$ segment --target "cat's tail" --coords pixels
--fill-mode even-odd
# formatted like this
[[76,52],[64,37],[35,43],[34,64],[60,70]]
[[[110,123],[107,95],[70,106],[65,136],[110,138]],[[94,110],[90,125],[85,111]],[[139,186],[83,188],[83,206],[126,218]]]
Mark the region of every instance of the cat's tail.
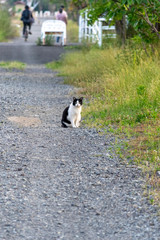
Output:
[[60,125],[64,128],[68,128],[68,126],[62,121],[64,120],[61,120],[61,124],[63,125]]

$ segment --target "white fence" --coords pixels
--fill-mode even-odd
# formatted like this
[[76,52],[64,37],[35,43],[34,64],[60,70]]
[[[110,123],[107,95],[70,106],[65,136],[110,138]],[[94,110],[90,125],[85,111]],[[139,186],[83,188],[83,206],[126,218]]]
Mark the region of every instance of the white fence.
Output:
[[[97,42],[99,46],[103,46],[102,45],[103,36],[105,36],[109,38],[116,38],[115,27],[116,26],[109,26],[106,22],[105,18],[99,18],[98,21],[94,21],[96,22],[92,25],[89,25],[88,20],[89,20],[87,16],[87,10],[84,14],[84,16],[81,14],[80,13],[79,20],[79,42],[82,42],[83,39],[87,40],[91,42],[96,43]],[[104,33],[105,31],[105,35]]]

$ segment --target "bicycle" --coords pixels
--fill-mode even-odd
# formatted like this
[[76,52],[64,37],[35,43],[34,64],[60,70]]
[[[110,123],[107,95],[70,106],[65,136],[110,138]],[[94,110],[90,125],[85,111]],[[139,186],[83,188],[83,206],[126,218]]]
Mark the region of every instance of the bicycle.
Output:
[[29,32],[28,30],[28,26],[27,25],[25,31],[24,36],[24,40],[27,41]]

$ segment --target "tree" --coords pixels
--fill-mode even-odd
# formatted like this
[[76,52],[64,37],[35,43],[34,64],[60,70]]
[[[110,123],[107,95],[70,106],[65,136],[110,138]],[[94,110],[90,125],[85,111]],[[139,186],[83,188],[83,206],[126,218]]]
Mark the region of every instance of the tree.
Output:
[[78,10],[83,9],[87,7],[89,2],[88,0],[82,1],[84,0],[74,0],[70,1],[70,7],[73,8],[77,9]]
[[[90,22],[92,23],[100,17],[102,16],[106,18],[106,20],[112,19],[112,23],[116,23],[117,21],[121,21],[122,25],[125,24],[124,17],[125,15],[128,23],[132,26],[135,31],[141,38],[143,40],[147,42],[151,42],[160,40],[160,33],[159,29],[160,19],[160,0],[96,0],[89,0],[88,9],[89,7],[88,16],[90,18]],[[125,35],[125,33],[124,28],[122,28],[124,32]]]

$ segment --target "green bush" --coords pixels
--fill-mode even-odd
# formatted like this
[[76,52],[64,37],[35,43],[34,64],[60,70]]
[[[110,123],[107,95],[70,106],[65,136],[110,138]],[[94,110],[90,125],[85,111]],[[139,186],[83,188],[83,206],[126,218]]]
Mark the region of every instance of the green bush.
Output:
[[0,7],[0,42],[5,41],[8,39],[13,37],[14,36],[15,36],[16,31],[14,27],[12,25],[11,21],[11,17],[10,17],[8,12],[7,9]]

